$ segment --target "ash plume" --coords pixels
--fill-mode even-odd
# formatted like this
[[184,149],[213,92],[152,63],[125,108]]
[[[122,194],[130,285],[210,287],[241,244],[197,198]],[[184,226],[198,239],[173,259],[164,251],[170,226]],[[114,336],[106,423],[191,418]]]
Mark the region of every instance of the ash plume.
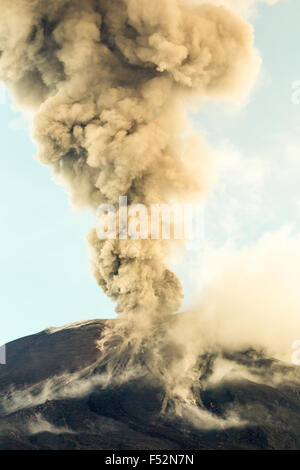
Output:
[[[81,208],[88,207],[95,211],[101,203],[117,205],[120,196],[127,196],[129,206],[136,203],[148,205],[201,199],[209,187],[211,179],[209,152],[198,137],[183,137],[188,128],[185,116],[185,103],[208,98],[221,99],[242,92],[252,84],[259,67],[259,58],[254,48],[252,27],[229,9],[209,3],[174,0],[17,0],[1,0],[0,45],[0,79],[7,84],[17,105],[34,113],[33,136],[38,148],[37,159],[52,169],[57,181],[66,186],[74,206]],[[95,229],[87,236],[90,247],[92,273],[104,292],[116,302],[117,330],[127,343],[151,336],[156,327],[180,308],[182,293],[180,280],[165,266],[170,247],[162,240],[100,240]],[[152,353],[160,355],[161,341]]]
[[187,0],[194,5],[198,3],[211,3],[217,5],[222,5],[227,7],[241,14],[245,17],[252,16],[256,14],[256,7],[258,3],[264,3],[270,5],[276,4],[280,0],[211,0],[207,2],[207,0]]

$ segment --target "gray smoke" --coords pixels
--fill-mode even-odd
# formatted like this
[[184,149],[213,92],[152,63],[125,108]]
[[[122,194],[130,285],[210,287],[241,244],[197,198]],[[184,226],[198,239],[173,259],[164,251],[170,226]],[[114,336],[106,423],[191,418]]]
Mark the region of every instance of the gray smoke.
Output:
[[[222,6],[176,0],[43,0],[1,0],[0,43],[0,79],[6,83],[19,107],[34,111],[33,136],[38,148],[37,160],[51,168],[59,182],[65,185],[75,206],[80,208],[89,207],[95,212],[100,203],[118,204],[119,196],[127,195],[129,205],[163,203],[201,198],[210,184],[210,164],[208,152],[198,140],[183,137],[186,126],[184,102],[194,97],[219,99],[240,92],[251,83],[258,69],[259,60],[253,45],[252,27],[234,13]],[[136,339],[151,334],[151,328],[179,309],[182,296],[181,281],[164,265],[169,249],[166,242],[146,240],[100,240],[94,229],[87,238],[91,248],[91,268],[100,287],[116,302],[120,328],[125,336]]]

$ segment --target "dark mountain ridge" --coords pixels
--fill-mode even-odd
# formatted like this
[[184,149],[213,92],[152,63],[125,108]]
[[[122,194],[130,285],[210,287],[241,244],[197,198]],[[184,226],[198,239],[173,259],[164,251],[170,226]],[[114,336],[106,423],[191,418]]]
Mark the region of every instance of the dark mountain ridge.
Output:
[[[0,449],[105,449],[109,450],[144,449],[158,450],[197,449],[300,449],[300,391],[299,368],[288,366],[268,358],[253,350],[222,354],[225,358],[249,370],[256,379],[242,378],[229,378],[213,385],[195,387],[195,405],[184,407],[178,415],[170,402],[165,413],[161,413],[165,396],[164,388],[146,369],[143,374],[129,375],[126,380],[108,379],[101,364],[101,353],[96,344],[103,331],[106,321],[97,320],[68,326],[64,328],[52,329],[7,344],[7,365],[0,365]],[[212,369],[213,358],[209,358],[206,374]],[[274,375],[287,378],[278,383],[274,379]]]

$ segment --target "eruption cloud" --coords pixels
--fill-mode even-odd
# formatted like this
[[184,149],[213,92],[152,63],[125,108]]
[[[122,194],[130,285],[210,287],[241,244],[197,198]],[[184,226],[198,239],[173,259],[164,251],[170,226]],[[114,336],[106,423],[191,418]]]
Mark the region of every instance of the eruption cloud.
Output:
[[[52,169],[58,182],[66,186],[74,206],[81,208],[90,207],[94,212],[101,203],[117,205],[120,196],[127,195],[129,206],[136,203],[147,205],[201,199],[211,184],[209,153],[198,136],[186,137],[188,127],[185,116],[185,105],[192,100],[221,99],[244,92],[253,82],[261,62],[254,48],[252,27],[234,12],[213,2],[203,3],[173,0],[1,0],[0,47],[0,79],[7,84],[17,105],[34,113],[33,136],[38,148],[37,159]],[[159,324],[180,308],[182,293],[180,281],[165,265],[170,246],[163,240],[100,240],[95,229],[87,236],[90,247],[92,273],[104,292],[116,302],[119,318],[115,324],[127,342],[150,336]]]

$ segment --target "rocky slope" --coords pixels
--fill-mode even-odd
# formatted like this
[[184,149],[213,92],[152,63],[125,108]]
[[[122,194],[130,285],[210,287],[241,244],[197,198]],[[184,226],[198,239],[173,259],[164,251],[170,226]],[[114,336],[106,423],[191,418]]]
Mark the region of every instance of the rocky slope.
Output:
[[172,408],[161,414],[164,392],[149,372],[130,377],[125,381],[107,381],[103,369],[98,365],[102,355],[95,345],[104,328],[105,321],[93,321],[58,329],[47,330],[38,334],[15,341],[7,345],[7,365],[0,365],[0,449],[123,449],[172,449],[300,449],[300,384],[298,367],[292,368],[266,358],[254,351],[245,351],[231,355],[227,353],[226,361],[249,371],[249,377],[228,377],[222,381],[195,390],[196,406],[183,408],[179,416]]

